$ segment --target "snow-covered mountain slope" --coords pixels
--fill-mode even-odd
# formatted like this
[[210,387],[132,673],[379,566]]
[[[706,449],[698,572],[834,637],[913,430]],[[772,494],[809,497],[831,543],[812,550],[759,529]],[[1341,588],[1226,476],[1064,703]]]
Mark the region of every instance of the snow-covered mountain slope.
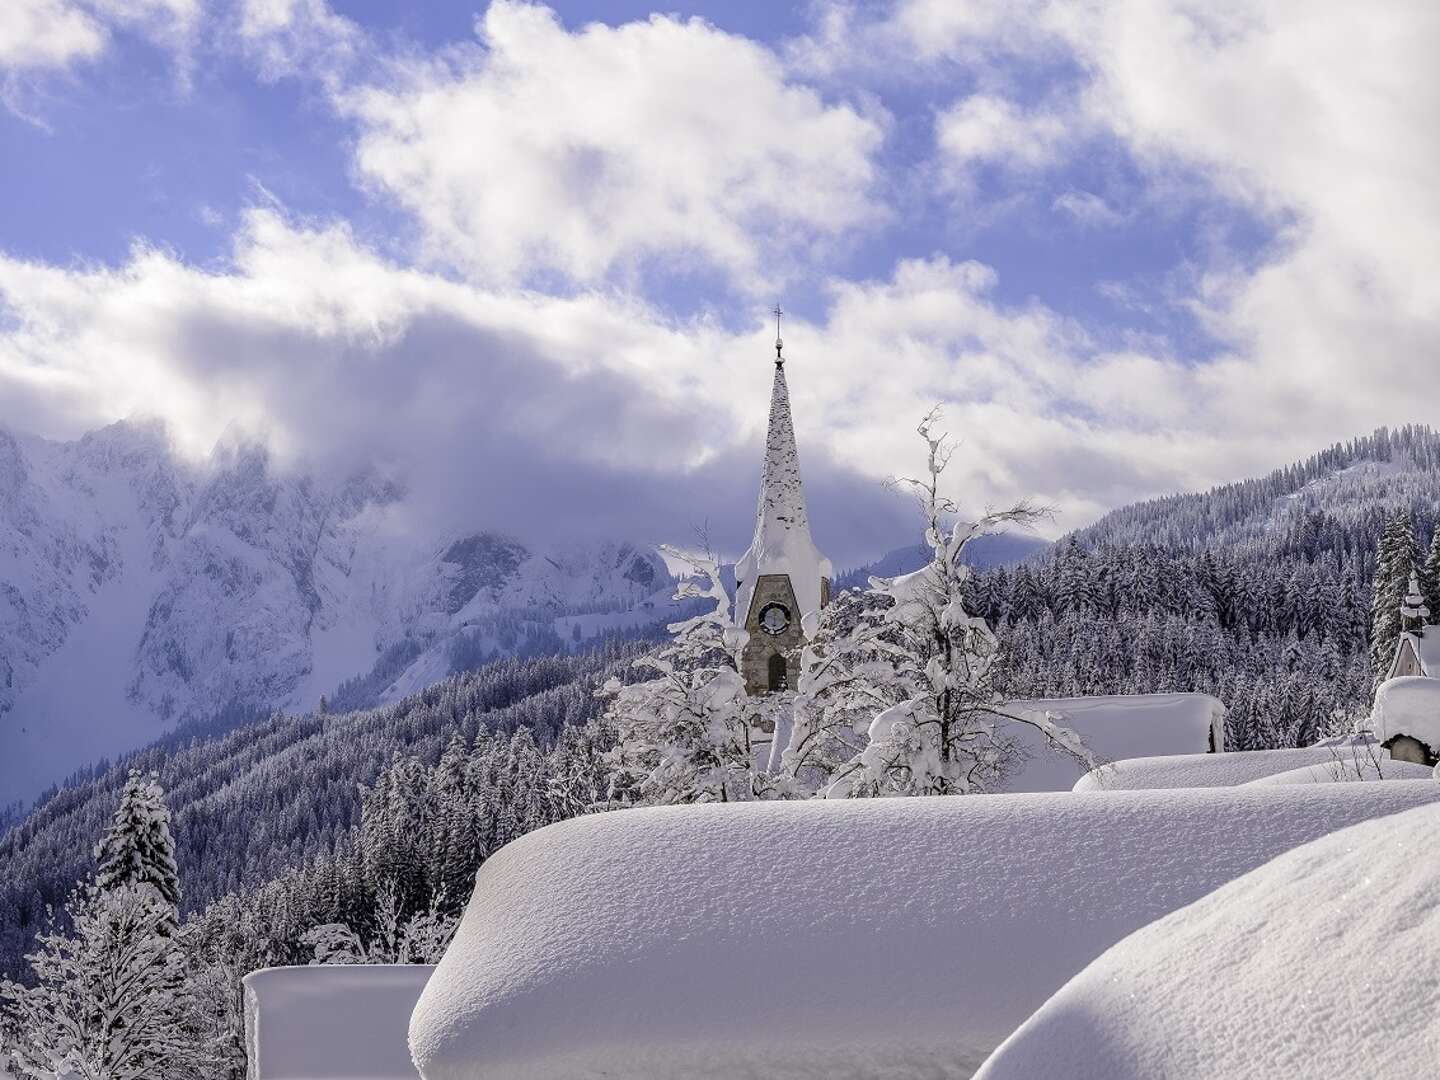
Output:
[[512,539],[488,532],[436,540],[404,531],[404,491],[371,475],[332,485],[276,469],[262,446],[228,438],[198,467],[176,458],[161,425],[121,422],[65,444],[0,431],[0,804],[31,796],[81,765],[140,746],[180,723],[230,708],[310,708],[345,679],[366,675],[386,654],[420,666],[403,685],[416,689],[451,672],[459,655],[510,653],[540,635],[556,642],[558,618],[570,644],[604,630],[585,621],[590,616],[664,619],[673,583],[657,551],[634,544],[601,541],[537,553]]
[[1371,435],[1337,443],[1301,462],[1281,468],[1263,477],[1222,485],[1207,492],[1167,496],[1117,509],[1076,534],[1086,548],[1110,544],[1152,545],[1180,551],[1276,540],[1298,548],[1335,547],[1337,535],[1371,544],[1386,511],[1410,507],[1421,521],[1434,521],[1440,502],[1440,434],[1427,427],[1414,425],[1396,429],[1379,429]]

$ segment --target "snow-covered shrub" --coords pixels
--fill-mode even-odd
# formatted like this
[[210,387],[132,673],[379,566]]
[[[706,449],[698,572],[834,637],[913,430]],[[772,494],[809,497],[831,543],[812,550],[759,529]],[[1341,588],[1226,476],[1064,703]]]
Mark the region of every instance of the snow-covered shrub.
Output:
[[613,799],[618,802],[657,804],[746,801],[773,795],[774,780],[755,768],[750,735],[757,718],[757,704],[748,697],[735,657],[746,635],[731,619],[729,598],[721,582],[719,568],[712,557],[687,556],[700,580],[683,583],[675,598],[713,597],[715,609],[671,626],[672,640],[635,662],[636,668],[654,677],[626,685],[612,678],[601,692],[610,700],[603,722],[613,728],[617,744],[611,754]]

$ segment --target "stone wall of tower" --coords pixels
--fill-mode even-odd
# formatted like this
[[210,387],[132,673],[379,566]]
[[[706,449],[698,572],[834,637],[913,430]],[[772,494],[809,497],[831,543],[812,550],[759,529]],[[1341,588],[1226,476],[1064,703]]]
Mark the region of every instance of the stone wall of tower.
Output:
[[[750,606],[743,625],[750,635],[739,661],[740,672],[745,681],[747,694],[757,696],[778,688],[772,686],[772,666],[784,662],[784,689],[794,689],[798,680],[800,656],[805,640],[794,589],[787,574],[764,574],[757,577]],[[789,615],[789,624],[781,633],[771,634],[761,628],[760,616],[769,604],[780,604]],[[822,606],[829,603],[830,583],[828,578],[821,581]]]

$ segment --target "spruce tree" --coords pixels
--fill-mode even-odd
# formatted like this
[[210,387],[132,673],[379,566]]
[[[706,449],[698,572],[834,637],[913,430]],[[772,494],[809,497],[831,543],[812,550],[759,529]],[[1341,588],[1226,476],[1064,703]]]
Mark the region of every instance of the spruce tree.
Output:
[[1420,592],[1433,619],[1440,611],[1440,524],[1434,531],[1427,555],[1419,575]]
[[173,912],[181,897],[174,844],[169,827],[169,813],[156,774],[144,775],[131,769],[109,829],[95,849],[95,858],[98,865],[96,884],[103,891],[139,884],[151,885]]
[[1370,653],[1373,680],[1377,683],[1383,679],[1397,648],[1401,631],[1401,609],[1416,562],[1416,544],[1408,510],[1400,510],[1387,523],[1379,543],[1372,601]]

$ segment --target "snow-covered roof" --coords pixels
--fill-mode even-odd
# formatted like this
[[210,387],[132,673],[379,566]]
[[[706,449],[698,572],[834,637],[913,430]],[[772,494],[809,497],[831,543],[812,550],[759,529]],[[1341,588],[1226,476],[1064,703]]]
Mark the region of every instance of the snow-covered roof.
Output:
[[407,1032],[410,1014],[434,968],[427,965],[329,965],[262,969],[244,977],[246,1044],[250,1080],[416,1080],[418,1075],[408,1051]]
[[[1050,712],[1057,715],[1056,722],[1076,731],[1094,755],[1104,761],[1159,755],[1206,753],[1213,735],[1216,746],[1223,746],[1225,708],[1219,700],[1200,692],[1014,700],[1005,706],[1007,712]],[[1028,757],[1023,766],[1005,779],[1003,790],[1013,792],[1040,791],[1070,791],[1084,772],[1074,759],[1046,747],[1043,734],[1028,725],[1006,725],[1005,732],[1019,739]]]
[[1426,627],[1428,632],[1423,634],[1403,633],[1390,669],[1392,675],[1398,663],[1403,649],[1408,645],[1414,652],[1423,675],[1432,678],[1440,678],[1440,627]]
[[1370,727],[1382,744],[1400,736],[1410,736],[1426,744],[1433,753],[1440,753],[1440,679],[1416,676],[1387,679],[1377,689],[1370,719]]
[[1247,786],[1269,786],[1357,781],[1377,781],[1433,779],[1433,767],[1402,760],[1393,760],[1381,750],[1372,756],[1364,754],[1355,755],[1338,754],[1332,762],[1308,765],[1269,775],[1247,782]]
[[831,562],[820,553],[811,536],[799,466],[798,455],[783,364],[776,363],[767,432],[766,450],[757,508],[756,524],[751,546],[736,564],[737,592],[735,621],[744,625],[758,576],[769,574],[789,574],[801,618],[821,608],[821,579],[833,577]]
[[1436,1017],[1440,1015],[1440,934],[1433,929],[1440,914],[1440,862],[1434,858],[1434,838],[1440,829],[1440,806],[1433,804],[1340,831],[1293,850],[1130,936],[1088,966],[1015,1032],[976,1076],[975,1080],[1032,1080],[1041,1076],[1076,1080],[1201,1080],[1207,1078],[1352,1077],[1397,1080],[1436,1075]]
[[1329,766],[1339,758],[1351,756],[1344,748],[1317,746],[1308,748],[1157,756],[1118,761],[1081,778],[1074,786],[1075,791],[1105,791],[1227,787],[1240,785],[1274,774],[1312,765]]
[[1291,848],[1347,824],[1440,799],[1440,783],[1411,781],[1215,791],[1121,792],[1079,797],[1066,793],[709,805],[624,810],[587,816],[538,830],[506,846],[482,866],[462,926],[415,1008],[410,1047],[426,1080],[503,1076],[510,1080],[796,1078],[964,1076],[1066,980],[1123,936]]

